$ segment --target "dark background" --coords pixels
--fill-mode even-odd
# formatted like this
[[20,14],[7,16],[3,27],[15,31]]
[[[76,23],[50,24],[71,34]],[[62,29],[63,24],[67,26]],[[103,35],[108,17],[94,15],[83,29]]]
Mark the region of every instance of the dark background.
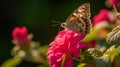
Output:
[[[80,5],[87,2],[90,2],[91,6],[91,19],[92,19],[94,15],[98,13],[100,9],[105,8],[106,8],[105,4],[105,0],[1,0],[0,3],[0,65],[4,61],[12,57],[10,54],[10,51],[14,45],[12,43],[12,38],[11,33],[14,27],[19,26],[26,26],[28,28],[29,32],[34,34],[33,40],[35,41],[39,41],[42,45],[48,45],[53,39],[56,35],[59,30],[60,24],[57,26],[53,27],[52,25],[55,25],[56,23],[50,21],[53,20],[63,22],[64,22],[69,15],[73,11]],[[26,62],[24,62],[20,65],[25,65],[29,64]]]

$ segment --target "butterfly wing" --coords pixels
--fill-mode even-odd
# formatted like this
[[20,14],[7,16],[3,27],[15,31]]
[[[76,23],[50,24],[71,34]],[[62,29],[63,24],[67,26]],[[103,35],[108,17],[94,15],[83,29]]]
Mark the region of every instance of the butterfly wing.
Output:
[[92,27],[90,17],[90,4],[88,3],[86,3],[82,5],[73,12],[67,19],[65,23],[66,25],[64,26],[68,29],[74,30],[79,33],[86,33],[84,34],[90,33]]
[[75,10],[70,14],[66,21],[67,22],[69,22],[75,19],[76,18],[80,17],[80,15],[83,15],[88,17],[89,16],[90,18],[90,3],[86,3],[82,5],[81,5]]

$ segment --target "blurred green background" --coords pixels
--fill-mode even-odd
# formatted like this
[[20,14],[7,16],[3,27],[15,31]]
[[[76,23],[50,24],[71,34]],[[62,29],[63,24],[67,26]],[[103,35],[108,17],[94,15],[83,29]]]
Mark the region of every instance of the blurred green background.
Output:
[[[59,30],[60,24],[57,26],[53,26],[55,27],[51,26],[57,24],[53,22],[50,21],[53,20],[63,22],[64,22],[71,12],[72,12],[80,5],[87,2],[90,2],[91,6],[91,19],[92,19],[94,15],[98,13],[100,9],[105,8],[106,8],[105,4],[105,0],[1,0],[0,3],[0,37],[0,65],[6,60],[12,57],[10,54],[10,52],[13,46],[14,46],[11,41],[12,41],[11,33],[14,27],[19,26],[26,26],[28,28],[29,32],[34,34],[33,40],[35,41],[39,41],[42,45],[48,45],[53,39],[56,35]],[[28,62],[24,62],[18,67],[22,67],[22,65],[26,65],[36,67],[34,66],[38,64],[29,64]]]

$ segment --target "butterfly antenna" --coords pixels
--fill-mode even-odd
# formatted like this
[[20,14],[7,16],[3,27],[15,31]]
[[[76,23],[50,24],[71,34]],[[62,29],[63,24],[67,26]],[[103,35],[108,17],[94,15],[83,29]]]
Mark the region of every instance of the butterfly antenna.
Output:
[[57,24],[52,25],[53,27],[59,25],[61,25],[62,22],[53,20],[50,21],[55,23]]
[[56,23],[58,24],[61,24],[63,22],[52,20],[50,21]]
[[52,20],[50,21],[58,24],[51,25],[54,26],[52,27],[59,25],[58,32],[58,34],[61,29],[61,23],[63,22]]
[[51,25],[54,27],[60,25],[58,24],[53,24],[55,25]]

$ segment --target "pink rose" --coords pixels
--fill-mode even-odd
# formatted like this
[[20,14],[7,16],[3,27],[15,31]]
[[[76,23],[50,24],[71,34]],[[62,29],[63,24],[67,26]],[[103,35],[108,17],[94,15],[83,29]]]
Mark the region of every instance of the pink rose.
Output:
[[85,34],[79,34],[71,30],[69,30],[65,29],[65,30],[60,31],[56,37],[55,37],[54,41],[50,43],[50,48],[48,49],[47,56],[50,66],[51,67],[61,67],[61,64],[63,63],[61,63],[63,59],[63,57],[66,57],[64,65],[64,67],[72,67],[73,63],[73,59],[70,57],[78,58],[79,53],[80,49],[84,48],[86,45],[86,43],[84,42],[80,42],[80,40],[82,40],[85,36]]
[[13,31],[12,30],[13,43],[16,45],[23,46],[29,44],[29,43],[31,39],[29,39],[28,35],[28,31],[26,27],[20,27],[22,28],[18,27],[15,27]]
[[94,26],[102,21],[110,21],[108,15],[110,11],[106,9],[104,9],[100,10],[100,12],[96,15],[94,16],[92,21],[93,25]]

